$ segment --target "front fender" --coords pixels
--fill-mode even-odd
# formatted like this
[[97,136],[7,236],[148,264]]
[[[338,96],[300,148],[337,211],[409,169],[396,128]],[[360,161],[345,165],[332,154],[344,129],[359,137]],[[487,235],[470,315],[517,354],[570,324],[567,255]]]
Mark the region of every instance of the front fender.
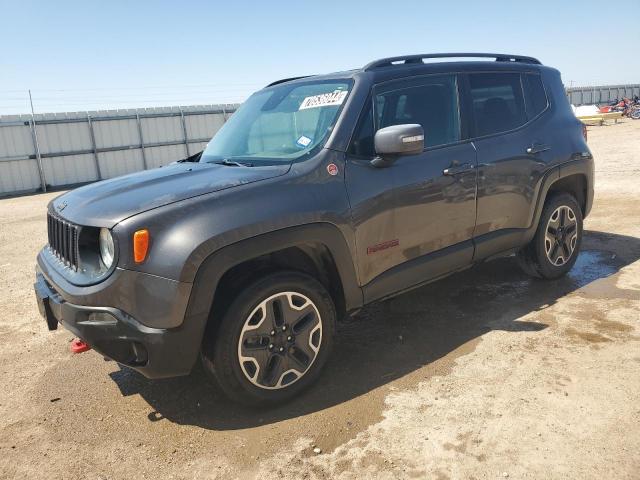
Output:
[[347,311],[356,309],[362,306],[363,302],[362,291],[358,284],[352,256],[349,248],[342,234],[338,228],[330,223],[322,222],[286,228],[259,235],[224,247],[207,257],[201,264],[197,271],[188,306],[188,314],[208,314],[212,305],[214,294],[221,277],[230,269],[239,264],[252,259],[287,248],[312,242],[324,245],[332,255],[343,286],[346,307]]
[[330,223],[321,222],[282,229],[240,241],[222,248],[208,256],[201,264],[197,271],[188,304],[185,323],[193,333],[194,351],[199,349],[209,317],[216,289],[221,278],[228,270],[245,261],[286,248],[311,242],[323,244],[332,255],[342,282],[347,312],[361,307],[363,303],[362,291],[358,284],[351,252],[340,230]]

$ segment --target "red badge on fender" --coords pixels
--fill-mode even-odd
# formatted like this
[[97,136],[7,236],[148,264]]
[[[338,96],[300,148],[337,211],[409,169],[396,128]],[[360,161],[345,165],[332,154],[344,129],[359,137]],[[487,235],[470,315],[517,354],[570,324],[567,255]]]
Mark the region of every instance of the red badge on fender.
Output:
[[327,171],[330,175],[334,176],[338,174],[338,167],[334,164],[332,163],[327,166]]

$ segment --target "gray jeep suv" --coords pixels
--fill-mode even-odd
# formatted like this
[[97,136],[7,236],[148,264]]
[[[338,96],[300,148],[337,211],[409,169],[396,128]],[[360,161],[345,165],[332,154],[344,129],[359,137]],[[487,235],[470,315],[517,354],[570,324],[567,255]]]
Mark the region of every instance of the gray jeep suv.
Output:
[[[528,56],[466,53],[415,55],[377,60],[357,70],[277,81],[252,95],[217,133],[202,153],[168,166],[84,186],[56,198],[48,206],[48,243],[38,255],[35,290],[39,306],[51,330],[61,324],[97,351],[152,378],[189,374],[200,355],[205,368],[229,396],[249,405],[284,401],[314,382],[330,354],[337,321],[369,303],[379,301],[489,259],[514,253],[527,273],[550,280],[571,270],[580,249],[583,219],[590,211],[593,195],[593,160],[580,122],[572,115],[558,71]],[[447,57],[466,58],[462,61],[434,61]]]

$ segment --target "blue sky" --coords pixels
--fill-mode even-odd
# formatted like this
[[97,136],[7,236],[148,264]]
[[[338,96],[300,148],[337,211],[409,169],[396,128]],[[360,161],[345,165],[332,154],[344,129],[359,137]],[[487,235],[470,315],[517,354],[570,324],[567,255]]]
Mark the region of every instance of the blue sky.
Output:
[[566,85],[640,83],[640,63],[637,56],[640,45],[640,28],[629,28],[638,12],[638,0],[607,2],[598,1],[554,2],[425,1],[371,0],[364,2],[332,1],[314,2],[273,0],[249,2],[239,0],[215,1],[131,1],[0,0],[0,115],[28,111],[26,89],[32,89],[36,112],[235,102],[243,100],[248,94],[277,78],[354,68],[380,57],[413,53],[468,51],[501,52],[532,55],[561,70]]

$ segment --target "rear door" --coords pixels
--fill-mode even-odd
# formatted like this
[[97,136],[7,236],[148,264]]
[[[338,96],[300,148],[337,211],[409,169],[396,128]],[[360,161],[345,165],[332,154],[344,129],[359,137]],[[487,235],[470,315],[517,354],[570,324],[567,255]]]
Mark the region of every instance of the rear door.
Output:
[[[477,217],[474,235],[476,239],[476,258],[482,258],[515,246],[508,243],[517,238],[518,230],[529,227],[532,205],[536,198],[536,188],[544,173],[553,147],[541,128],[536,128],[535,119],[547,106],[544,90],[536,98],[536,108],[532,105],[533,97],[528,94],[526,100],[522,82],[530,82],[529,75],[518,72],[485,72],[468,74],[468,97],[470,102],[471,130],[474,144],[477,150],[478,169]],[[539,75],[531,81],[539,83]]]
[[[389,270],[388,285],[381,286],[377,293],[393,289],[395,283],[397,290],[467,264],[472,258],[471,240],[475,224],[476,154],[470,142],[461,140],[457,77],[453,74],[418,77],[383,83],[374,89],[369,109],[365,113],[354,139],[347,168],[347,187],[351,201],[357,241],[359,270],[362,283],[367,284]],[[417,123],[423,126],[425,133],[425,150],[420,154],[400,157],[388,168],[374,168],[368,163],[374,155],[372,139],[374,130],[392,125]],[[460,246],[459,250],[445,261],[432,263],[433,268],[427,265],[430,255],[453,246]]]

